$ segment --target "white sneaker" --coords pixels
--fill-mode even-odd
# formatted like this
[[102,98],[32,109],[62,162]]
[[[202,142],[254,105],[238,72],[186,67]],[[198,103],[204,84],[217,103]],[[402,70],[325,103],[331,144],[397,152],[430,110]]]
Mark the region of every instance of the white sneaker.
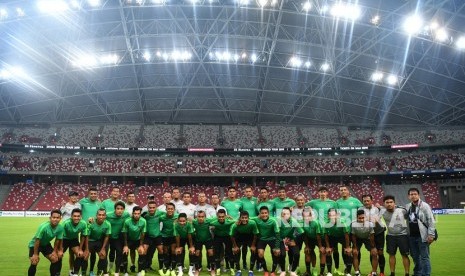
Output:
[[325,275],[328,276],[333,276],[333,274],[329,272]]
[[177,276],[183,276],[183,271],[181,270],[179,271],[178,272]]
[[280,276],[286,276],[286,272],[285,271],[281,271],[283,272],[280,272]]
[[125,273],[124,276],[129,276],[129,274],[127,273]]
[[195,276],[194,272],[191,270],[188,272],[188,276]]
[[291,271],[290,274],[290,276],[297,276],[297,273],[293,271]]
[[114,276],[119,276],[119,273],[114,273]]

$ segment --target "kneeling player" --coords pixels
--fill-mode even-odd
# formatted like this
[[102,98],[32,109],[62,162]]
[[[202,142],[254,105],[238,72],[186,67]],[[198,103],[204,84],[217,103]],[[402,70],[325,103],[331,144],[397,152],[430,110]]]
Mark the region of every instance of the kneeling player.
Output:
[[370,275],[375,276],[377,275],[378,258],[377,257],[378,251],[376,248],[374,237],[374,226],[371,222],[365,221],[365,210],[357,210],[357,221],[352,222],[351,226],[352,240],[352,246],[353,258],[355,273],[356,276],[360,276],[359,262],[358,258],[361,247],[365,244],[365,247],[370,253],[372,257],[371,259],[372,271]]
[[[63,226],[59,224],[61,217],[61,210],[52,210],[48,221],[41,224],[33,238],[29,243],[29,250],[30,266],[28,270],[28,276],[33,276],[36,274],[37,266],[39,262],[39,253],[41,253],[51,262],[50,267],[50,276],[60,276],[60,265],[59,261],[63,256],[62,250],[61,252],[63,235]],[[54,248],[50,243],[55,238]]]

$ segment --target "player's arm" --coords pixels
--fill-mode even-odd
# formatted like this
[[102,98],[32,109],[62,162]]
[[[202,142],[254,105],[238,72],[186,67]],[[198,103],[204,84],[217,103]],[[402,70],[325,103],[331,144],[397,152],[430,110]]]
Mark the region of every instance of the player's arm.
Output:
[[40,239],[38,238],[36,238],[34,244],[33,252],[33,256],[30,258],[31,262],[31,264],[36,265],[39,261],[39,253]]
[[374,233],[373,231],[372,233],[370,233],[369,239],[371,247],[371,254],[373,255],[377,254],[377,249],[375,244]]
[[123,254],[127,254],[129,253],[128,242],[127,232],[122,232],[123,236],[124,244],[123,250]]
[[189,247],[189,252],[190,254],[194,254],[195,252],[195,247],[193,241],[192,234],[190,233],[189,232],[187,236]]
[[352,251],[350,247],[350,240],[349,233],[347,232],[344,233],[345,246],[344,250],[346,253],[347,254],[351,254],[352,252]]
[[54,251],[57,255],[60,260],[63,256],[63,240],[61,236],[61,238],[57,237],[55,238],[54,247]]

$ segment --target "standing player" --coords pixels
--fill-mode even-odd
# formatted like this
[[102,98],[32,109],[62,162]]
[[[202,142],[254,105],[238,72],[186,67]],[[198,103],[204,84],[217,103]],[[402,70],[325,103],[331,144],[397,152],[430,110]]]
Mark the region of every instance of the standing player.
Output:
[[345,266],[345,272],[343,273],[339,271],[339,254],[334,259],[335,265],[335,269],[334,273],[337,275],[350,275],[350,271],[352,266],[352,259],[351,257],[352,251],[350,247],[350,240],[349,236],[350,232],[350,223],[343,218],[338,215],[336,209],[330,209],[328,212],[328,222],[324,224],[324,228],[326,245],[326,250],[327,254],[326,263],[328,271],[328,276],[332,276],[331,272],[332,270],[332,263],[331,256],[333,252],[337,250],[340,243],[344,251],[343,259]]
[[[60,276],[60,260],[63,256],[62,250],[61,252],[63,235],[63,226],[59,224],[61,217],[61,210],[52,210],[50,216],[49,221],[41,223],[36,233],[28,245],[29,251],[30,265],[28,271],[28,276],[32,276],[36,275],[37,266],[39,262],[39,253],[42,253],[50,262],[50,276]],[[50,243],[55,238],[54,247],[52,247]]]
[[190,192],[184,192],[182,198],[183,199],[183,203],[177,206],[176,207],[178,213],[185,213],[189,219],[193,219],[195,213],[196,207],[195,205],[191,203],[192,199],[192,196]]
[[[122,232],[123,227],[126,220],[130,217],[129,213],[125,212],[125,202],[120,201],[115,204],[114,208],[114,212],[108,213],[106,219],[111,225],[110,248],[114,248],[115,252],[114,259],[110,254],[109,259],[109,269],[111,270],[114,264],[115,276],[119,276],[119,272],[123,261],[123,250],[124,242]],[[91,261],[92,264],[92,258]]]
[[[257,199],[254,195],[253,191],[253,187],[247,185],[244,189],[244,195],[245,196],[240,199],[242,203],[242,209],[243,211],[247,211],[249,215],[249,217],[255,217],[258,215],[257,208]],[[243,244],[242,247],[242,251],[241,253],[242,257],[243,269],[247,270],[247,265],[246,261],[247,257],[247,244]],[[250,264],[253,265],[254,262],[255,264],[256,256],[256,251],[255,249],[255,253],[251,252],[250,260]],[[255,256],[252,255],[255,254]]]
[[336,202],[328,198],[328,191],[326,187],[322,186],[318,188],[318,193],[319,197],[318,199],[314,199],[306,203],[305,206],[310,206],[314,212],[313,216],[314,218],[319,220],[320,225],[324,225],[327,222],[328,218],[328,211],[331,209],[337,209],[337,205]]
[[239,223],[236,223],[231,226],[230,235],[231,236],[232,248],[235,266],[236,272],[235,276],[241,276],[242,272],[240,269],[240,247],[245,248],[250,247],[251,253],[250,268],[247,276],[253,276],[253,269],[255,264],[257,235],[259,234],[257,225],[255,221],[249,219],[249,213],[246,211],[241,211],[240,215],[240,219]]
[[163,264],[160,264],[159,274],[162,276],[176,276],[175,267],[176,263],[175,254],[176,246],[176,242],[174,234],[174,222],[178,219],[178,214],[175,214],[175,207],[174,203],[166,203],[166,213],[160,216],[160,221],[162,226],[161,230],[161,234],[163,247],[163,252],[162,256]]
[[184,255],[183,253],[185,249],[186,245],[188,245],[189,259],[190,266],[189,267],[189,273],[188,271],[189,276],[194,276],[194,268],[195,248],[193,243],[192,234],[194,233],[194,229],[191,223],[187,221],[187,215],[184,213],[180,213],[178,217],[177,221],[174,226],[174,234],[176,241],[176,255],[178,272],[177,276],[183,276]]
[[166,191],[163,195],[163,204],[161,204],[161,205],[157,207],[157,211],[158,210],[165,212],[166,212],[166,208],[168,203],[171,203],[172,199],[171,193],[167,192]]
[[209,218],[207,222],[205,211],[201,210],[197,214],[197,218],[192,221],[195,233],[194,237],[195,251],[196,258],[195,259],[195,275],[198,276],[201,265],[201,253],[204,246],[207,253],[207,260],[208,268],[212,276],[215,276],[215,259],[213,245],[213,239],[210,230]]
[[102,205],[101,206],[105,209],[107,213],[113,212],[115,203],[119,201],[120,195],[120,188],[115,186],[113,187],[112,188],[111,193],[109,198],[102,201]]
[[355,276],[360,276],[359,258],[358,258],[361,247],[365,244],[365,248],[369,251],[372,258],[370,258],[372,269],[370,276],[377,276],[378,257],[377,259],[378,251],[376,248],[374,235],[375,237],[374,225],[372,222],[365,220],[365,210],[357,210],[357,220],[351,223],[351,229],[353,261],[355,273]]
[[389,260],[391,276],[395,276],[396,258],[396,252],[398,248],[402,257],[405,276],[409,276],[410,267],[409,250],[409,243],[408,228],[406,220],[407,210],[401,207],[396,207],[394,196],[388,195],[383,199],[386,210],[382,215],[386,223],[388,232],[386,236],[386,250],[389,255]]
[[175,209],[178,210],[179,206],[179,205],[183,204],[183,202],[181,198],[181,193],[179,188],[173,188],[172,191],[171,195],[172,197],[171,204],[172,202],[175,206]]
[[156,201],[149,201],[147,206],[148,211],[143,213],[142,216],[147,222],[147,232],[145,236],[144,245],[144,249],[147,253],[146,261],[147,261],[145,266],[147,271],[153,271],[155,270],[151,267],[153,258],[156,250],[158,250],[158,259],[160,266],[164,263],[162,258],[163,254],[163,247],[160,229],[160,216],[166,212],[159,211],[156,207]]
[[305,232],[304,231],[300,224],[291,215],[291,211],[289,207],[284,207],[280,209],[281,211],[281,216],[279,221],[280,231],[279,229],[281,243],[280,244],[280,259],[279,264],[282,271],[280,275],[285,276],[286,275],[285,268],[285,263],[286,251],[288,251],[289,258],[290,274],[292,276],[297,276],[296,271],[299,264],[300,258],[300,249],[296,243],[296,239],[302,239],[301,235]]
[[320,275],[323,275],[325,269],[326,259],[326,253],[324,241],[324,234],[323,230],[319,221],[313,214],[313,210],[309,207],[302,212],[302,223],[304,232],[303,239],[305,243],[306,247],[304,251],[305,253],[305,259],[306,273],[303,275],[310,276],[317,276],[318,274],[316,267],[316,257],[314,253],[314,248],[317,247],[320,253]]
[[223,206],[226,210],[227,214],[236,220],[239,219],[239,215],[241,210],[242,210],[242,201],[237,198],[237,192],[235,187],[231,186],[227,188],[227,191],[228,197],[221,202],[221,206]]
[[[138,206],[135,202],[136,196],[135,198],[135,193],[132,191],[131,191],[126,194],[126,202],[125,211],[130,214],[134,213],[133,212],[133,208],[137,206]],[[135,250],[131,249],[130,252],[130,256],[131,262],[130,271],[134,273],[136,269],[135,262],[136,253]]]
[[[87,232],[87,224],[82,218],[82,213],[80,209],[74,209],[70,218],[66,220],[62,223],[63,227],[63,235],[62,250],[64,255],[68,248],[73,252],[75,257],[74,265],[71,269],[70,274],[73,275],[79,270],[82,264],[84,257],[84,253],[83,251],[86,240]],[[62,258],[59,261],[60,269],[62,265]]]
[[81,199],[79,202],[81,206],[82,212],[82,217],[86,222],[90,219],[88,218],[93,218],[96,214],[101,205],[101,203],[98,199],[98,193],[96,188],[94,187],[90,187],[88,193],[88,197]]
[[281,214],[281,210],[284,208],[290,208],[291,211],[292,209],[292,208],[296,206],[296,204],[295,200],[291,199],[292,198],[287,197],[287,193],[285,187],[281,185],[278,189],[278,196],[273,199],[272,201],[273,201],[275,206],[276,214]]
[[[88,236],[85,247],[86,249],[84,256],[84,261],[82,265],[82,273],[84,276],[87,269],[87,263],[89,255],[93,255],[97,254],[99,259],[97,266],[98,270],[97,275],[109,276],[107,269],[107,254],[109,243],[109,239],[111,232],[111,225],[106,219],[106,212],[104,208],[98,210],[95,221],[91,223],[87,226],[88,232]],[[80,272],[75,270],[76,274]],[[91,264],[92,268],[95,264]]]
[[143,242],[147,228],[146,220],[141,217],[142,208],[138,206],[134,206],[131,218],[126,219],[122,230],[124,242],[123,253],[123,272],[127,273],[128,255],[130,250],[137,250],[139,258],[138,259],[138,276],[142,276],[145,275],[145,261],[146,253]]
[[[365,221],[370,222],[374,225],[374,240],[376,248],[378,253],[377,254],[378,262],[380,270],[380,276],[384,276],[385,264],[384,248],[385,244],[385,237],[384,233],[386,229],[386,225],[384,223],[381,219],[381,209],[373,205],[373,199],[371,195],[367,194],[362,196],[362,200],[364,207],[360,209],[365,212]],[[374,258],[370,254],[370,259]]]
[[274,201],[270,200],[269,197],[269,192],[268,188],[264,187],[260,188],[260,193],[259,198],[257,204],[257,210],[259,211],[263,206],[267,207],[267,208],[269,212],[269,216],[275,216],[275,206]]
[[78,201],[78,192],[74,191],[70,191],[68,194],[69,199],[68,200],[60,209],[60,210],[62,213],[62,219],[63,221],[70,218],[73,209],[81,209],[81,206],[79,202]]
[[216,212],[214,208],[210,205],[205,202],[207,202],[207,198],[205,193],[204,192],[200,192],[199,194],[198,192],[198,203],[195,207],[195,212],[194,217],[196,218],[199,211],[204,211],[206,215],[207,218],[212,217],[216,217]]
[[269,276],[270,274],[267,268],[264,257],[265,250],[268,245],[272,253],[273,264],[272,265],[271,276],[274,276],[279,261],[280,251],[280,236],[278,223],[275,218],[270,216],[270,212],[267,206],[261,206],[259,210],[259,218],[254,219],[257,224],[260,236],[257,244],[258,258],[258,262],[264,270],[264,276]]
[[340,214],[342,218],[346,218],[348,222],[352,222],[356,217],[357,210],[361,207],[363,207],[363,205],[360,201],[360,200],[350,195],[349,187],[347,185],[343,185],[339,188],[340,192],[340,196],[341,196],[336,202],[339,213]]

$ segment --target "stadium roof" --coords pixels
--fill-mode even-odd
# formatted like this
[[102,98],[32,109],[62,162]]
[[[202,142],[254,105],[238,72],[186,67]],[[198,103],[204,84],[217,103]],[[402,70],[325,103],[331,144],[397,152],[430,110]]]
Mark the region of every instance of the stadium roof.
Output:
[[426,0],[422,1],[392,0],[329,1],[315,0],[132,0],[30,1],[1,1],[0,6],[0,124],[65,123],[173,123],[332,125],[380,127],[389,126],[430,126],[465,125],[465,0]]

